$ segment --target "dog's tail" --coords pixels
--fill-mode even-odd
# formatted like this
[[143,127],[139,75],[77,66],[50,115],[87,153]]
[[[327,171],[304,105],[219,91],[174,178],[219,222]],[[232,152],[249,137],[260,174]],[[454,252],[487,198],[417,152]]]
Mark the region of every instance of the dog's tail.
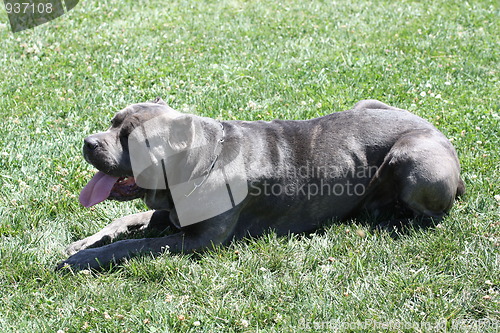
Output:
[[461,178],[459,178],[459,181],[455,198],[459,198],[461,196],[465,193],[465,184]]

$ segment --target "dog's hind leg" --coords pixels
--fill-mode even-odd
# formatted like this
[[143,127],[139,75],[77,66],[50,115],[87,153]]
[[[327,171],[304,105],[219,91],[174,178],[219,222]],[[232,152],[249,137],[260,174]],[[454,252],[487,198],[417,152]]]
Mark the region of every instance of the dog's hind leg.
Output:
[[413,218],[419,218],[426,223],[439,221],[451,208],[456,197],[464,192],[464,185],[460,177],[460,167],[456,153],[450,142],[439,132],[430,129],[428,130],[416,130],[409,133],[398,140],[390,150],[378,172],[372,181],[374,185],[384,186],[388,183],[394,192],[393,196],[400,205],[412,212]]

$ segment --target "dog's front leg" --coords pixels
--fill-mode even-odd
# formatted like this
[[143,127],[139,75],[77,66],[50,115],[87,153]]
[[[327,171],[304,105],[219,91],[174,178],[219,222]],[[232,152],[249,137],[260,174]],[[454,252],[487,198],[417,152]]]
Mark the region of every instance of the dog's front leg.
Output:
[[211,219],[186,228],[186,230],[172,235],[157,238],[129,239],[123,240],[101,247],[84,249],[74,254],[57,266],[57,270],[67,266],[77,270],[105,268],[137,255],[149,253],[154,255],[169,251],[173,253],[191,253],[195,251],[201,251],[226,242],[232,239],[236,221],[236,217],[226,216],[225,218]]
[[166,228],[169,224],[169,213],[166,211],[152,211],[154,210],[126,216],[113,221],[113,222],[95,234],[71,244],[66,248],[66,253],[72,255],[83,249],[102,246],[112,242],[117,238],[126,236],[134,232],[147,230],[148,229],[157,229],[161,230]]
[[159,254],[172,248],[172,252],[189,252],[202,247],[198,240],[187,236],[183,232],[168,236],[159,238],[129,239],[123,240],[104,246],[96,248],[90,248],[84,249],[76,253],[58,265],[56,269],[60,269],[65,266],[69,266],[74,269],[78,270],[85,269],[96,269],[108,267],[112,264],[116,264],[122,261],[143,253]]

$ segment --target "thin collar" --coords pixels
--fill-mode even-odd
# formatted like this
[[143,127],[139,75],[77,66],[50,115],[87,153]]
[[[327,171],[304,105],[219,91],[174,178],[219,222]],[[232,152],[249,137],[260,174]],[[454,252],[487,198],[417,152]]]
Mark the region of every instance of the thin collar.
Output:
[[[188,197],[200,187],[203,185],[210,175],[215,166],[216,163],[223,149],[223,144],[225,140],[225,129],[223,123],[219,121],[217,121],[221,128],[222,134],[220,139],[218,140],[216,145],[214,149],[214,154],[215,156],[213,160],[208,169],[204,171],[205,176],[199,184],[196,184],[196,182],[193,182],[194,186],[190,193],[186,194],[185,197]],[[217,154],[216,152],[219,145],[221,147],[219,152]]]

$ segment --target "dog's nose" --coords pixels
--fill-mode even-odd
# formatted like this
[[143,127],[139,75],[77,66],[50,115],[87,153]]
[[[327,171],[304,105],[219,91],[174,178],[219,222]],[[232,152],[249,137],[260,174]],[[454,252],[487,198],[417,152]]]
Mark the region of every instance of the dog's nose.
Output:
[[100,145],[98,140],[97,139],[90,136],[84,139],[84,147],[90,150],[95,150]]

